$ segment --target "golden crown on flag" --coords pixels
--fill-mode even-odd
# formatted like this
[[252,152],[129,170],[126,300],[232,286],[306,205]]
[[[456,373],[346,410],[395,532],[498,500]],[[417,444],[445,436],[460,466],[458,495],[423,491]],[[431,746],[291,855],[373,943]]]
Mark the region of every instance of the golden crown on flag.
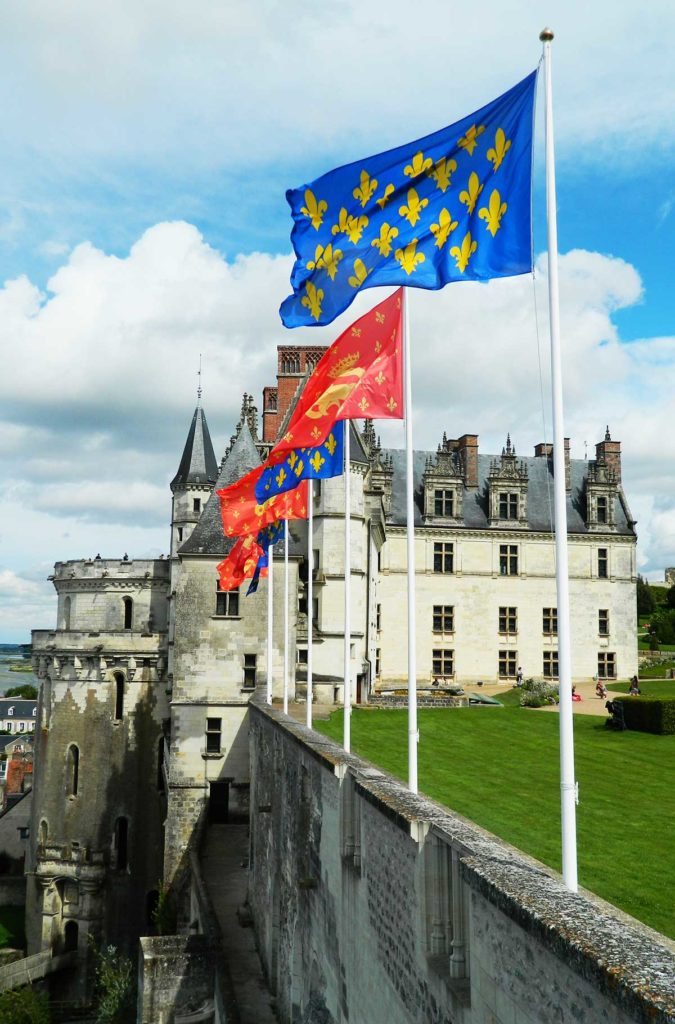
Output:
[[328,371],[327,376],[332,379],[340,376],[350,370],[359,362],[360,353],[356,352],[342,358]]

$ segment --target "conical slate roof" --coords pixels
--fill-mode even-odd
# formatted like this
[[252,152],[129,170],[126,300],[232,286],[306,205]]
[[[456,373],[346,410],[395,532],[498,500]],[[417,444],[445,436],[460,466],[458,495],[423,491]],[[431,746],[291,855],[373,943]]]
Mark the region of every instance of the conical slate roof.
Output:
[[237,427],[238,432],[230,450],[222,465],[215,487],[206,504],[197,525],[188,539],[179,550],[179,554],[203,554],[226,555],[233,545],[233,539],[226,537],[223,530],[219,498],[216,492],[228,486],[259,465],[261,460],[246,420]]
[[185,445],[178,471],[170,485],[172,493],[182,490],[191,485],[214,485],[218,475],[218,466],[203,409],[198,406],[195,410]]

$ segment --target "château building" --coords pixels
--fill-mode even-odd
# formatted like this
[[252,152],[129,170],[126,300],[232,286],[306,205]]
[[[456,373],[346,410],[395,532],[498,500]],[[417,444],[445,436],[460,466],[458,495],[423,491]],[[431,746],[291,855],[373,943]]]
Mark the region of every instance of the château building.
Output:
[[[92,988],[89,936],[130,950],[151,929],[160,881],[177,885],[187,868],[187,853],[206,821],[246,820],[249,812],[249,700],[266,677],[267,582],[253,595],[218,590],[217,566],[232,546],[222,529],[217,491],[260,464],[287,420],[304,380],[322,354],[321,347],[281,346],[276,383],[263,391],[262,437],[252,397],[245,395],[236,431],[218,465],[203,409],[198,402],[172,488],[169,559],[97,558],[56,563],[53,580],[58,597],[56,629],[33,632],[34,668],[41,682],[35,746],[36,769],[28,873],[28,949],[77,950],[81,964],[73,990],[83,996]],[[537,443],[532,456],[517,455],[509,435],[500,454],[481,453],[476,433],[450,439],[444,433],[435,450],[414,452],[418,686],[514,680],[517,673],[554,680],[558,675],[553,502],[552,446]],[[571,459],[568,442],[565,452],[574,679],[628,677],[636,672],[636,531],[621,483],[621,446],[606,432],[591,461]],[[370,421],[360,430],[351,425],[351,674],[356,702],[406,683],[406,581],[404,452],[381,447]],[[305,698],[308,638],[307,580],[313,574],[313,660],[315,700],[338,704],[343,698],[344,516],[343,477],[316,483],[314,537],[309,551],[306,521],[291,523],[290,576],[290,695]],[[282,572],[274,571],[273,691],[281,699],[283,671]]]

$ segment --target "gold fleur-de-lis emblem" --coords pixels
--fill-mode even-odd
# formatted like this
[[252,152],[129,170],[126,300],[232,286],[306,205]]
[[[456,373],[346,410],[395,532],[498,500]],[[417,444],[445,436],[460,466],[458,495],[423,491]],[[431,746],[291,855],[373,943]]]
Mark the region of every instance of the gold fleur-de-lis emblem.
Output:
[[294,450],[289,456],[287,460],[289,466],[292,470],[298,458],[297,454]]
[[471,256],[477,251],[478,245],[476,241],[472,240],[470,232],[467,232],[460,247],[455,246],[450,249],[450,253],[455,259],[457,268],[463,273],[465,271]]
[[284,436],[284,442],[288,442],[292,441],[293,437],[293,433],[289,430]]
[[310,464],[315,474],[318,474],[321,468],[325,464],[325,460],[317,449],[314,454],[310,460]]
[[394,397],[390,397],[387,403],[387,407],[390,412],[392,412],[396,410],[398,403],[392,398]]
[[319,439],[321,435],[321,432],[317,426],[314,426],[311,432],[311,436],[313,437],[315,441]]
[[356,217],[348,214],[347,208],[341,208],[337,224],[332,227],[331,231],[333,235],[344,234],[352,244],[356,245],[360,239],[364,230],[367,226],[369,222],[368,217],[364,216]]
[[479,211],[478,217],[486,221],[486,229],[494,238],[501,225],[501,220],[508,208],[506,202],[501,202],[500,192],[496,189],[492,191],[487,207],[482,207]]
[[375,378],[377,384],[381,386],[386,380],[386,378],[385,374],[381,371],[380,371]]
[[505,134],[502,128],[498,128],[495,135],[495,139],[494,148],[487,149],[487,158],[492,162],[494,171],[497,171],[501,165],[507,152],[511,148],[512,142],[506,138]]
[[422,151],[418,151],[414,156],[410,164],[406,165],[404,169],[404,175],[413,178],[419,177],[432,167],[433,161],[429,158],[425,158]]
[[375,342],[374,348],[375,352],[379,354],[381,352],[382,346],[381,342],[379,340]]
[[315,230],[318,230],[323,221],[323,217],[329,207],[325,200],[317,200],[312,191],[308,189],[305,193],[304,197],[306,205],[301,208],[301,213],[310,219],[310,221]]
[[426,261],[423,253],[417,253],[416,248],[418,240],[414,239],[403,249],[397,249],[395,253],[395,258],[405,272],[409,275],[413,273],[418,265]]
[[472,156],[477,144],[478,137],[484,133],[485,129],[485,125],[476,126],[474,123],[467,131],[463,137],[459,139],[457,144],[461,148],[465,149],[468,154]]
[[354,326],[351,329],[351,335],[356,337],[360,337],[362,332],[362,329]]
[[369,402],[365,396],[363,396],[358,404],[359,407],[363,414],[365,413],[369,406]]
[[343,253],[337,246],[334,250],[330,242],[325,248],[320,245],[316,245],[314,260],[307,263],[308,269],[325,269],[331,280],[334,280],[337,273],[338,265],[339,261],[343,258]]
[[287,477],[286,471],[282,467],[276,477],[276,482],[278,487],[282,486]]
[[376,204],[383,210],[391,195],[395,192],[395,188],[393,184],[387,184],[384,190],[383,194],[380,198],[376,200]]
[[439,250],[446,243],[451,232],[457,227],[458,221],[453,221],[451,216],[448,210],[444,208],[440,211],[439,218],[439,223],[431,225],[430,230],[435,238],[435,245]]
[[460,191],[459,200],[467,207],[469,214],[473,214],[474,209],[479,196],[483,190],[484,186],[480,184],[478,176],[475,171],[470,173],[467,190]]
[[324,291],[308,281],[305,286],[306,295],[301,300],[301,304],[309,310],[312,317],[317,321],[320,319],[322,308],[321,304],[324,297]]
[[337,442],[333,434],[330,433],[324,444],[331,457],[333,456],[337,447]]
[[295,472],[296,477],[300,477],[304,468],[304,462],[300,459],[294,469],[294,474]]
[[451,175],[457,168],[457,163],[453,158],[447,157],[443,157],[438,160],[428,172],[428,176],[432,178],[436,183],[438,189],[444,193],[451,184]]
[[354,262],[353,269],[353,275],[348,278],[349,285],[354,288],[360,288],[365,281],[368,275],[372,272],[372,268],[368,270],[360,258],[357,258]]
[[371,179],[367,171],[362,169],[360,176],[360,185],[353,190],[353,197],[359,201],[362,208],[365,208],[369,200],[377,188],[379,182],[375,179]]
[[429,200],[425,198],[420,199],[419,195],[415,189],[409,189],[407,196],[407,205],[402,205],[399,209],[399,214],[407,219],[412,227],[420,220],[421,212],[428,204]]
[[386,257],[390,255],[392,248],[392,240],[398,236],[399,232],[397,228],[386,223],[381,225],[379,237],[375,239],[371,242],[371,247],[377,248],[381,256]]
[[383,314],[383,313],[379,311],[375,313],[375,319],[377,323],[381,325],[384,324],[385,320],[385,314]]

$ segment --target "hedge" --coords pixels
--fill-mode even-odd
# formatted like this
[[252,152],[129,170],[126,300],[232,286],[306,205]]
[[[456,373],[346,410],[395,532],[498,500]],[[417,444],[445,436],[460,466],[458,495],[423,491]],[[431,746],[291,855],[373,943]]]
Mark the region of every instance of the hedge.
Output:
[[634,696],[620,699],[623,708],[626,727],[630,729],[664,735],[675,734],[675,698]]

